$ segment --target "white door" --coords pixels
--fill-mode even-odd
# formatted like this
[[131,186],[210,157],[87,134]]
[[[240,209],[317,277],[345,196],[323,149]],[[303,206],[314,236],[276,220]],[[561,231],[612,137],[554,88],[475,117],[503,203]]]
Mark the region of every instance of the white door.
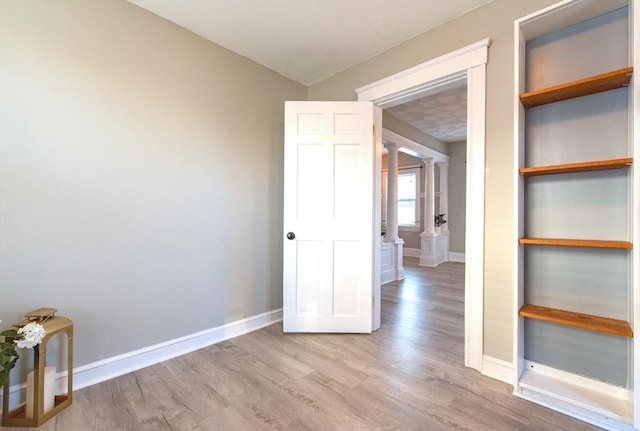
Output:
[[379,290],[379,261],[380,233],[379,182],[381,142],[381,127],[374,127],[374,121],[381,121],[381,111],[370,102],[285,102],[284,188],[284,269],[283,318],[285,332],[338,332],[369,333],[379,325],[379,300],[373,302],[373,297]]

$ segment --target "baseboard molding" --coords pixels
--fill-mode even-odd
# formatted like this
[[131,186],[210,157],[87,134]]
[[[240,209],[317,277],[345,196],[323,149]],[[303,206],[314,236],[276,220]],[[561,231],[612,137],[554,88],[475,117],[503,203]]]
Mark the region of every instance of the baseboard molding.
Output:
[[385,271],[381,271],[380,276],[380,284],[382,285],[395,281],[395,272],[392,267],[391,269]]
[[421,253],[421,250],[419,249],[403,247],[403,256],[406,257],[419,257]]
[[449,261],[454,262],[459,262],[464,263],[465,261],[465,253],[451,252],[449,252]]
[[483,357],[482,374],[486,376],[513,385],[513,367],[511,363],[495,358],[484,355]]
[[[449,252],[448,257],[448,261],[464,263],[465,261],[465,253],[453,252]],[[421,253],[421,249],[409,248],[404,247],[403,252],[403,256],[408,257],[420,257]]]
[[[73,369],[73,389],[76,390],[96,384],[185,354],[262,328],[282,320],[282,310],[281,308],[219,326],[133,351],[78,367]],[[10,387],[10,406],[17,406],[26,401],[26,382]],[[63,372],[56,375],[56,387],[58,391],[66,389],[67,372]]]
[[515,395],[592,424],[607,430],[624,431],[633,431],[633,390],[617,386],[590,378],[573,374],[529,361],[524,361],[524,370],[514,391]]

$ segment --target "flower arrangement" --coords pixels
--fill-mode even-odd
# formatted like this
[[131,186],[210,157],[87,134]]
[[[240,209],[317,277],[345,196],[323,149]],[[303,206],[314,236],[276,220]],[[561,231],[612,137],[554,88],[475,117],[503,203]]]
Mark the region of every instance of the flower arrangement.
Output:
[[[19,357],[16,348],[32,348],[41,343],[46,333],[45,329],[40,323],[34,322],[28,322],[30,323],[14,325],[15,329],[11,329],[0,332],[0,335],[4,337],[4,341],[0,342],[0,388],[6,383],[11,369],[13,369]],[[7,341],[8,337],[12,341]]]

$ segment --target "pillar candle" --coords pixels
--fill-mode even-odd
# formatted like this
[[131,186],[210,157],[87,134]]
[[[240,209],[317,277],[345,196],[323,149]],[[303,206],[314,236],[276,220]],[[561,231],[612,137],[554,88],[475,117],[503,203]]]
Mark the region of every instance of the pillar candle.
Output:
[[[44,396],[44,409],[43,414],[51,410],[54,406],[54,401],[55,377],[56,371],[54,366],[49,366],[45,367],[43,392]],[[26,414],[26,418],[34,418],[34,413],[36,400],[34,390],[34,371],[30,371],[27,376],[27,393]]]

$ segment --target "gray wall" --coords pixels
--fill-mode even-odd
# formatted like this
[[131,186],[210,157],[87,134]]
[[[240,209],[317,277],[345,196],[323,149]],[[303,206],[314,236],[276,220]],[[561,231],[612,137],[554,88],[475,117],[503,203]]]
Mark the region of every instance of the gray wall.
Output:
[[556,0],[498,0],[357,65],[307,89],[125,2],[0,2],[0,315],[3,329],[33,307],[54,306],[76,322],[76,366],[281,307],[282,100],[356,100],[354,89],[490,36],[492,40],[487,71],[487,95],[485,249],[485,354],[511,362],[513,271],[511,258],[515,241],[511,229],[513,218],[513,20],[551,4]]
[[[450,231],[450,252],[465,253],[466,190],[466,141],[448,143],[450,160],[448,177],[449,179],[449,201],[448,228]],[[469,216],[473,217],[474,213]]]
[[423,132],[415,127],[399,119],[386,111],[383,111],[383,127],[387,129],[411,140],[444,154],[448,154],[448,149],[447,144],[432,136]]
[[304,100],[308,89],[126,2],[116,1],[1,1],[0,6],[0,313],[2,329],[21,319],[25,311],[50,305],[75,322],[75,365],[78,366],[282,307],[282,264],[281,260],[283,100]]
[[513,292],[514,286],[512,258],[516,239],[513,234],[513,149],[513,105],[514,49],[513,24],[514,20],[555,3],[555,0],[497,0],[361,63],[309,88],[308,94],[309,100],[356,100],[355,89],[439,56],[486,38],[492,40],[487,67],[486,134],[485,218],[484,343],[484,354],[506,361],[512,362],[513,324]]

